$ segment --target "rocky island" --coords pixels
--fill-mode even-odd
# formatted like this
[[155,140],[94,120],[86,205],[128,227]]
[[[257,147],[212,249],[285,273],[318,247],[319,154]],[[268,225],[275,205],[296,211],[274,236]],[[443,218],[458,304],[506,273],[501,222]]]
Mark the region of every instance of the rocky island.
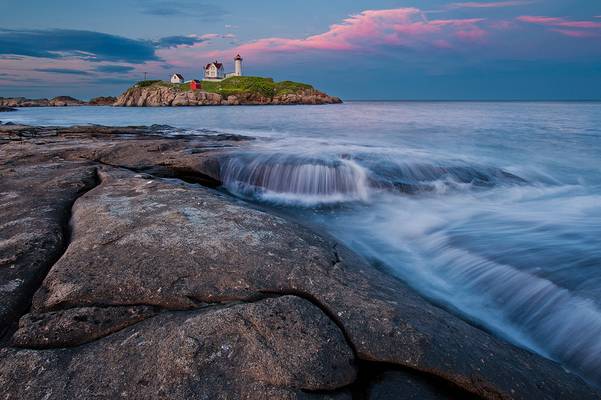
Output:
[[3,298],[0,308],[0,399],[104,398],[219,399],[232,398],[259,399],[472,399],[599,399],[599,392],[555,363],[507,343],[429,303],[402,282],[382,272],[333,239],[219,191],[222,158],[258,139],[226,134],[164,136],[165,127],[111,127],[95,126],[47,127],[0,125],[0,289]]
[[144,81],[137,84],[118,97],[115,106],[191,106],[214,105],[271,105],[306,104],[334,104],[343,102],[338,98],[330,96],[315,89],[310,85],[289,81],[275,82],[270,78],[238,76],[228,78],[218,82],[204,81],[198,83],[198,89],[192,89],[190,83],[174,84],[162,81]]

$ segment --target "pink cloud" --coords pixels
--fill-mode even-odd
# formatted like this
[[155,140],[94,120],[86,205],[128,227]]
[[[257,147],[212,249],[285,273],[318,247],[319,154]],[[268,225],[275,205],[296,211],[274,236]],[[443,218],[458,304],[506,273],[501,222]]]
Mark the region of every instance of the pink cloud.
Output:
[[485,2],[471,2],[453,3],[449,5],[449,8],[497,8],[517,6],[531,4],[535,1],[529,1],[511,0],[509,1]]
[[438,20],[434,20],[429,22],[430,25],[437,26],[457,26],[461,27],[466,26],[472,26],[485,20],[482,18],[472,18],[470,19],[456,19]]
[[230,33],[228,34],[227,34],[207,33],[209,34],[197,35],[191,35],[189,36],[194,37],[205,40],[218,39],[227,39],[236,38],[236,35]]
[[[482,42],[488,33],[479,25],[485,20],[481,18],[461,19],[429,20],[418,8],[400,8],[381,10],[366,10],[351,16],[336,24],[331,25],[326,32],[302,38],[265,38],[241,45],[227,51],[219,50],[204,52],[200,51],[195,55],[189,52],[184,55],[176,49],[164,49],[158,54],[176,66],[180,59],[201,56],[205,58],[228,57],[237,52],[258,59],[266,60],[268,54],[295,53],[305,51],[349,52],[373,53],[378,47],[391,46],[414,48],[463,48],[456,42]],[[196,44],[192,49],[201,50]]]
[[472,41],[474,42],[479,41],[485,38],[487,34],[487,32],[480,28],[476,27],[471,27],[473,28],[461,30],[456,32],[456,36],[460,38],[468,41]]
[[600,36],[600,34],[596,32],[587,31],[583,31],[564,29],[552,29],[552,31],[559,33],[563,35],[571,37],[580,38],[596,37]]
[[520,16],[516,18],[520,21],[530,23],[556,27],[574,28],[578,28],[591,29],[601,28],[601,22],[591,21],[571,21],[564,18],[556,17],[534,16]]

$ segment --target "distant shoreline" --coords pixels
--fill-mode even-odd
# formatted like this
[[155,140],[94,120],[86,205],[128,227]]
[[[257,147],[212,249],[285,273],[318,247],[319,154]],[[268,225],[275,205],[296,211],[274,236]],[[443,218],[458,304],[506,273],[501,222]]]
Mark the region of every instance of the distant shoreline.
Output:
[[430,99],[423,100],[419,99],[348,99],[344,102],[352,102],[356,103],[361,102],[400,102],[423,103],[451,103],[449,102],[458,103],[601,103],[601,99],[596,100],[592,99],[574,100],[561,100],[559,99],[543,100],[530,99],[526,100],[513,99],[509,100],[501,99],[497,100],[493,99]]

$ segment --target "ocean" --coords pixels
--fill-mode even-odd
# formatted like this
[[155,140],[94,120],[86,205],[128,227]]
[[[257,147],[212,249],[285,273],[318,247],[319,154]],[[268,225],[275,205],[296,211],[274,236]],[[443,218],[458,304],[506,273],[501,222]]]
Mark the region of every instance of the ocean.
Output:
[[226,191],[327,232],[372,262],[373,266],[398,277],[434,303],[507,340],[555,360],[594,383],[601,386],[601,102],[350,102],[339,105],[315,106],[265,106],[170,108],[122,108],[98,107],[28,108],[0,115],[0,120],[39,125],[101,124],[106,125],[168,125],[190,133],[225,132],[258,137],[250,146],[234,151],[223,160],[221,173]]

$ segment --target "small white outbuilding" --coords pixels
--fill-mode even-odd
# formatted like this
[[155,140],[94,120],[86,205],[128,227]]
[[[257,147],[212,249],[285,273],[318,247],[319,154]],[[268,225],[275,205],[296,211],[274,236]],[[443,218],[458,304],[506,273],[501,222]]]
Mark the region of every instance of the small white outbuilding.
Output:
[[170,82],[175,84],[179,84],[184,83],[184,77],[180,74],[176,73],[172,75]]

